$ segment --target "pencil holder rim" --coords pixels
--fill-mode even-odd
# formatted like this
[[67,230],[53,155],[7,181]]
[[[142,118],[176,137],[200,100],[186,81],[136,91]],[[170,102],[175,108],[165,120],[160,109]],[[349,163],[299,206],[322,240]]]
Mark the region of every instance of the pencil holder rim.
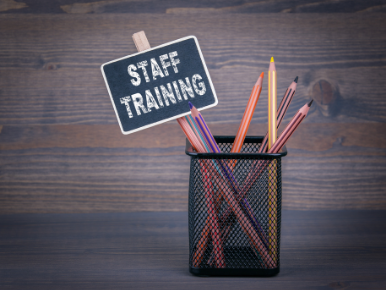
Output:
[[[193,157],[197,157],[205,159],[213,159],[211,158],[220,159],[227,159],[250,158],[266,158],[277,159],[283,157],[287,155],[287,151],[286,146],[283,146],[280,153],[211,153],[199,153],[193,150],[192,146],[188,139],[186,141],[185,154],[193,158]],[[213,136],[218,143],[233,143],[235,136],[215,135],[217,136]],[[262,136],[246,136],[244,143],[261,143],[265,137]]]

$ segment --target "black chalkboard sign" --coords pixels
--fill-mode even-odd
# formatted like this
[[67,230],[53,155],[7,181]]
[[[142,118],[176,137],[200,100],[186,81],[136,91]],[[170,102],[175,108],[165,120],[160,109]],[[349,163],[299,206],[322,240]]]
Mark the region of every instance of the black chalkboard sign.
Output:
[[184,38],[103,64],[101,68],[112,103],[115,110],[122,133],[129,134],[141,130],[190,114],[188,102],[192,102],[197,109],[201,110],[217,105],[217,97],[200,49],[197,39],[193,35]]

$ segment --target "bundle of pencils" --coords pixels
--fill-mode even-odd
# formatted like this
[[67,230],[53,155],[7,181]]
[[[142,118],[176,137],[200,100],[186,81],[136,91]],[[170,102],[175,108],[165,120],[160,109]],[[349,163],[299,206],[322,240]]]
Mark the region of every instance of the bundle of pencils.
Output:
[[[223,245],[228,237],[233,223],[237,221],[249,239],[249,243],[264,268],[275,268],[277,264],[276,252],[277,244],[276,234],[277,230],[277,203],[276,174],[274,168],[275,160],[269,162],[257,160],[252,163],[250,172],[240,185],[236,179],[233,171],[236,165],[236,159],[229,162],[214,159],[209,162],[200,161],[200,170],[203,181],[206,206],[208,215],[193,257],[193,266],[197,267],[201,264],[210,239],[213,245],[211,257],[206,263],[217,268],[226,268]],[[269,68],[268,77],[268,131],[259,148],[258,153],[279,153],[286,142],[306,116],[311,105],[312,101],[304,105],[295,115],[280,136],[276,139],[277,131],[292,100],[296,90],[298,76],[288,87],[278,109],[276,109],[276,86],[277,78],[275,64],[272,56]],[[193,148],[200,153],[222,153],[203,117],[193,105],[189,103],[191,115],[177,119],[179,124]],[[268,232],[264,231],[246,198],[249,190],[262,173],[267,169],[269,173],[268,196],[268,209],[269,223]],[[259,99],[263,83],[264,73],[261,73],[253,88],[230,153],[237,153],[241,152],[245,137],[249,127],[256,106]],[[223,200],[228,207],[219,214],[218,203]],[[214,183],[218,188],[214,191]]]

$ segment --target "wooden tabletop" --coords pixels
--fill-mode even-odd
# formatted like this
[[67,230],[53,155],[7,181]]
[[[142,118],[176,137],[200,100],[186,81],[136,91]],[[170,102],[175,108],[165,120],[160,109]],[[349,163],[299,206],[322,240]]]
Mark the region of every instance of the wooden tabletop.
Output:
[[386,211],[365,211],[341,210],[339,211],[284,211],[282,217],[281,252],[281,267],[278,276],[268,278],[248,277],[197,277],[188,272],[188,212],[152,212],[93,214],[21,214],[0,216],[0,289],[203,289],[375,289],[386,289],[386,253],[385,249],[386,231]]

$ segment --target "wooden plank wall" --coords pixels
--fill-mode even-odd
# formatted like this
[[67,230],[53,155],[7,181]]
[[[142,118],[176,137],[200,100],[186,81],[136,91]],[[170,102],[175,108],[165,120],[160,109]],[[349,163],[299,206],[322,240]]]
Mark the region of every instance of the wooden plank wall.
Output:
[[[386,42],[385,1],[191,1],[88,1],[65,0],[61,1],[2,0],[0,7],[0,213],[174,211],[187,211],[189,159],[184,153],[184,135],[175,121],[127,136],[121,134],[100,70],[102,63],[137,51],[130,35],[144,29],[152,47],[190,34],[198,38],[219,98],[219,105],[203,113],[214,134],[235,135],[252,87],[261,71],[267,71],[269,58],[274,55],[278,73],[278,90],[280,98],[295,76],[299,76],[298,91],[283,123],[288,122],[297,109],[312,98],[316,100],[309,115],[288,144],[289,155],[283,159],[283,207],[287,209],[386,209],[386,98]],[[267,91],[266,82],[248,135],[264,135],[267,127]]]

